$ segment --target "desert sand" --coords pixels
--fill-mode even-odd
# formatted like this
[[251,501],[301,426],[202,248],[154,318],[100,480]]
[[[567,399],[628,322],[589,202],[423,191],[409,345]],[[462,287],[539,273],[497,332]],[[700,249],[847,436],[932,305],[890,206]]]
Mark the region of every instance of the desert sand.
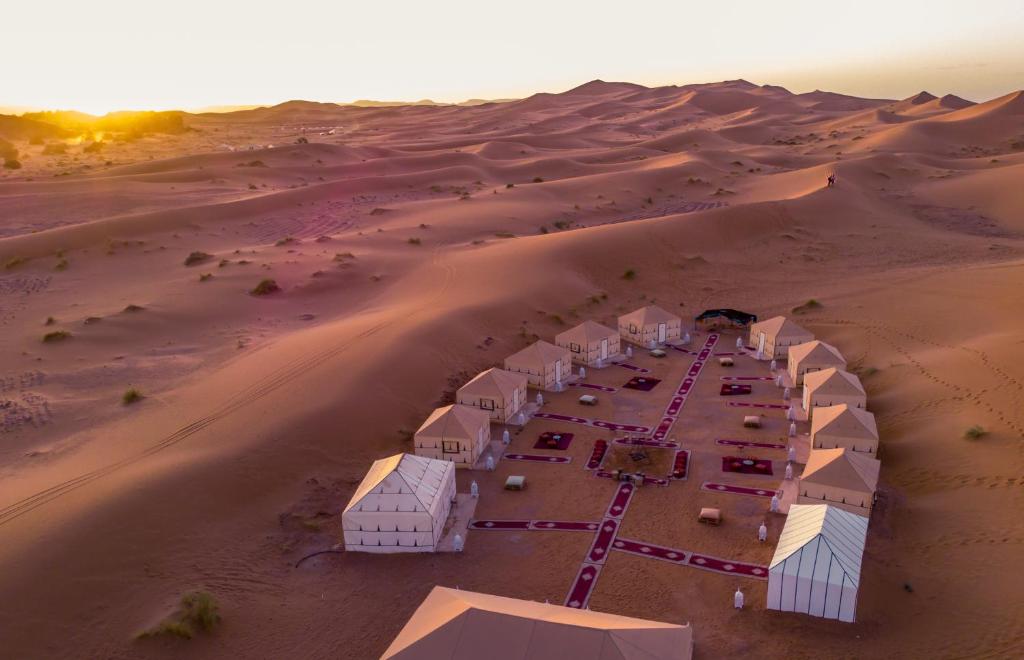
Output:
[[[621,554],[610,558],[591,601],[593,610],[694,625],[697,658],[1015,657],[1024,654],[1024,516],[1024,340],[1024,196],[1024,91],[978,104],[923,93],[904,100],[863,99],[819,91],[803,94],[741,81],[659,88],[595,81],[562,93],[473,106],[345,107],[296,101],[269,108],[184,116],[189,132],[110,143],[88,154],[73,140],[65,155],[47,156],[22,133],[0,133],[20,151],[21,170],[0,170],[0,653],[10,658],[275,658],[378,657],[434,584],[561,603],[590,541],[586,534],[469,532],[465,553],[405,556],[322,555],[294,567],[299,558],[339,543],[339,513],[373,460],[411,448],[411,433],[467,379],[538,338],[546,339],[587,318],[615,327],[615,317],[652,301],[688,320],[707,307],[734,307],[768,317],[785,313],[842,351],[865,384],[882,439],[880,497],[871,521],[855,625],[764,611],[764,583],[745,581],[748,609],[732,610],[736,578]],[[721,477],[714,438],[743,431],[717,395],[720,376],[754,370],[742,361],[731,371],[709,364],[672,435],[694,453],[687,481],[637,492],[622,531],[630,537],[764,565],[773,549],[754,540],[764,503],[699,491],[700,482]],[[600,516],[614,485],[581,473],[598,429],[536,421],[512,441],[525,451],[543,429],[575,432],[569,466],[501,462],[495,474],[458,473],[460,493],[476,478],[482,487],[476,517],[587,520]],[[650,392],[629,392],[596,410],[619,421],[655,421],[690,360],[635,358],[663,383]],[[192,640],[135,638],[172,612],[182,593],[207,590],[220,602],[223,625]],[[722,506],[727,524],[710,530],[693,520],[700,506]],[[611,368],[590,373],[588,381],[619,387],[634,374]],[[507,474],[527,474],[530,488],[514,495],[499,488]],[[549,397],[552,410],[579,411],[568,392]],[[249,294],[265,278],[281,289],[263,297]],[[754,384],[759,401],[779,396],[771,383]],[[782,416],[767,423],[763,438],[784,433]],[[145,397],[129,406],[121,401],[129,387]],[[769,540],[778,539],[782,519],[771,519]],[[963,437],[976,424],[988,432],[976,440]],[[71,333],[63,341],[41,341],[55,330]]]

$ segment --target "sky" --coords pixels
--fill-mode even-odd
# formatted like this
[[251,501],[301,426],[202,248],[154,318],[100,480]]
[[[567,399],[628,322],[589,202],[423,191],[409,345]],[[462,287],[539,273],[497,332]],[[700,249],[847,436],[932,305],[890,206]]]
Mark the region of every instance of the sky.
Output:
[[291,0],[287,2],[220,0],[179,0],[159,4],[137,0],[51,0],[47,2],[8,2],[2,8],[4,60],[0,67],[0,107],[70,108],[96,113],[117,109],[184,109],[233,104],[271,104],[293,99],[344,102],[360,99],[460,101],[465,99],[522,97],[540,91],[558,92],[596,78],[649,85],[682,84],[741,78],[757,83],[782,85],[798,93],[819,89],[879,98],[903,98],[923,90],[983,101],[1024,87],[1024,0],[855,0],[850,2],[790,0],[695,2],[684,0],[619,2],[562,0],[499,2],[491,0],[390,0]]

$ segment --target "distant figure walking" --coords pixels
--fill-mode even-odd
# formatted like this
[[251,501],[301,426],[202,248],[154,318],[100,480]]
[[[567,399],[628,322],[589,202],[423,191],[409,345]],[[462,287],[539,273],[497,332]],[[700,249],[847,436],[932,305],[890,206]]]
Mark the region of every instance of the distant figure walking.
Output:
[[830,173],[827,178],[827,187],[833,187],[835,184],[836,177],[835,173]]

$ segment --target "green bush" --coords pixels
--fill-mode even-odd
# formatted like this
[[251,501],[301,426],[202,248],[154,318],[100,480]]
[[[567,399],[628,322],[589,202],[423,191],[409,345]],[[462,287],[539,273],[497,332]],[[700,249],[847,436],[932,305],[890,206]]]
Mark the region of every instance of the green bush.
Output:
[[44,334],[42,341],[45,343],[53,343],[65,340],[72,336],[70,332],[63,330],[59,330]]
[[964,434],[964,439],[975,440],[979,439],[988,434],[988,432],[984,428],[979,425],[974,425],[966,430]]
[[193,266],[204,262],[212,258],[212,255],[206,253],[201,251],[194,251],[188,255],[184,262],[184,266]]
[[135,388],[130,388],[124,393],[122,397],[122,401],[124,405],[129,405],[141,401],[144,397],[140,391]]
[[280,288],[274,279],[262,279],[250,293],[259,296],[268,295],[280,291]]
[[636,273],[634,269],[628,269],[623,273],[622,278],[626,280],[634,280],[636,277]]

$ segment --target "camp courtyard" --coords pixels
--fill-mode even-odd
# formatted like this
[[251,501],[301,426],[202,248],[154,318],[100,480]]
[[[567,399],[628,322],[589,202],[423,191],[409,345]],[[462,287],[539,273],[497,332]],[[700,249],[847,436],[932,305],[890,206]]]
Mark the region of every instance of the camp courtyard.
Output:
[[[700,600],[703,608],[734,608],[744,617],[814,617],[848,623],[856,620],[862,560],[879,477],[879,435],[863,387],[840,351],[785,316],[766,319],[735,309],[712,309],[686,320],[653,304],[620,316],[616,328],[588,320],[555,336],[539,339],[460,385],[451,404],[436,409],[424,420],[404,452],[374,461],[342,512],[344,552],[372,553],[380,563],[396,553],[450,553],[462,562],[494,562],[493,571],[529,574],[544,594],[529,600],[459,590],[455,584],[437,585],[385,652],[385,658],[553,658],[557,657],[690,658],[702,635],[685,621],[663,622],[656,615],[672,594]],[[517,562],[497,562],[513,548]],[[622,593],[643,595],[624,602]]]

